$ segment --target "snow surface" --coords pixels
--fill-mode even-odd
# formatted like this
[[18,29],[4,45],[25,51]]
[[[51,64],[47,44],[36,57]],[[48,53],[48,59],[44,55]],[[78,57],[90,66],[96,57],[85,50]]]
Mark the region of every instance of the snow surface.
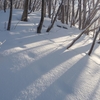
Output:
[[0,10],[0,100],[100,100],[100,45],[96,43],[93,51],[91,56],[89,57],[87,54],[91,46],[92,40],[93,42],[92,37],[87,36],[83,35],[70,49],[66,50],[66,48],[70,43],[81,31],[74,27],[72,28],[66,25],[63,25],[69,28],[67,29],[60,28],[56,26],[57,24],[62,25],[58,20],[55,24],[55,25],[52,30],[48,33],[45,32],[50,23],[50,21],[46,16],[41,35],[36,33],[36,29],[40,19],[40,13],[36,12],[29,14],[28,18],[28,22],[21,22],[20,20],[22,12],[21,10],[14,10],[13,13],[13,19],[12,24],[10,32],[6,30],[9,12],[9,10],[7,10],[7,14]]

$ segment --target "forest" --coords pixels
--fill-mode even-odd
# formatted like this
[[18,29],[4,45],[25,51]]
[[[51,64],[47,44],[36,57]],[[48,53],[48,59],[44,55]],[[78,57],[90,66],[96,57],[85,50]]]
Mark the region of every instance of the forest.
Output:
[[[52,29],[54,24],[56,20],[60,20],[63,24],[67,24],[71,26],[69,27],[77,26],[78,29],[83,31],[72,41],[72,42],[67,48],[67,49],[71,47],[75,42],[76,41],[83,35],[81,34],[85,34],[87,35],[92,34],[92,35],[94,38],[92,45],[89,52],[88,51],[88,55],[90,55],[93,49],[96,39],[97,37],[100,41],[100,35],[99,37],[100,29],[100,0],[21,0],[23,1],[17,0],[0,0],[0,9],[5,11],[4,12],[6,13],[6,9],[10,9],[10,11],[8,23],[7,30],[10,30],[12,15],[12,10],[15,9],[23,9],[23,11],[22,16],[20,20],[23,21],[28,21],[28,14],[33,13],[31,12],[39,11],[41,12],[41,16],[39,24],[37,28],[37,33],[41,33],[42,25],[43,27],[43,22],[46,16],[48,16],[51,20],[51,25],[49,25],[46,31],[47,32],[48,32]],[[57,25],[59,27],[63,27],[58,25]],[[66,29],[68,28],[64,27],[62,28],[66,28]],[[100,43],[99,41],[97,42]]]
[[0,0],[0,100],[100,100],[100,0]]

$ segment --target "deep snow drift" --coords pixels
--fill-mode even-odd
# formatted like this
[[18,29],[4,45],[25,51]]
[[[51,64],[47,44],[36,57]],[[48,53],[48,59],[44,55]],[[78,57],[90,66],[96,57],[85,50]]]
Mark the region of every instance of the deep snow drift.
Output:
[[28,22],[23,22],[19,21],[21,16],[22,12],[21,10],[14,10],[13,13],[13,20],[12,22],[11,31],[6,30],[9,12],[5,13],[2,11],[0,11],[0,100],[100,100],[100,45],[96,43],[93,51],[91,56],[89,57],[87,53],[91,46],[92,41],[92,37],[90,37],[83,35],[70,49],[66,50],[66,48],[69,44],[80,32],[77,28],[73,27],[73,28],[68,27],[70,26],[64,25],[69,28],[67,29],[60,28],[56,26],[57,24],[61,24],[58,20],[52,30],[48,33],[45,32],[47,28],[50,23],[50,19],[46,18],[42,29],[42,33],[37,35],[36,30],[36,29],[40,19],[40,15],[39,12],[35,12],[30,14],[28,18]]

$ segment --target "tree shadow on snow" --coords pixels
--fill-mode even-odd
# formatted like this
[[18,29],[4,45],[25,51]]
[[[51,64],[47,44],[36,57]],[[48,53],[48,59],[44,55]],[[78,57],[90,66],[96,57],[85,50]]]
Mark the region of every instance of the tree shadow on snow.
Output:
[[86,65],[88,61],[88,57],[87,59],[85,56],[83,57],[77,62],[72,66],[60,77],[56,80],[55,81],[52,85],[45,90],[45,92],[43,92],[39,97],[38,96],[36,100],[41,100],[41,98],[48,100],[66,100],[64,99],[68,96],[67,95],[75,94],[76,90],[75,92],[74,89],[78,88],[79,83],[78,82],[79,78],[81,74],[85,69],[87,67]]
[[[0,76],[0,80],[2,80],[0,84],[1,84],[0,97],[3,99],[1,100],[11,99],[9,100],[14,100],[14,98],[18,98],[16,100],[20,99],[21,100],[26,100],[31,99],[33,100],[37,98],[37,100],[41,100],[41,97],[48,100],[55,99],[59,100],[63,100],[67,94],[71,94],[74,93],[74,89],[77,82],[79,76],[85,68],[87,63],[88,59],[85,58],[85,56],[83,56],[77,52],[74,52],[74,50],[70,50],[66,52],[64,52],[65,48],[62,47],[60,50],[59,47],[55,47],[53,51],[52,49],[54,48],[51,48],[44,52],[44,53],[50,50],[50,52],[44,55],[38,59],[33,61],[20,70],[13,72],[7,67],[1,69],[0,71],[1,75]],[[14,64],[15,66],[16,64],[16,68],[21,66],[19,62]],[[8,59],[5,65],[2,66],[6,66],[10,61],[8,56]],[[13,68],[13,64],[11,63],[9,67],[12,68]],[[28,55],[31,56],[32,56],[32,54]],[[29,62],[25,61],[27,62],[22,62],[24,63]],[[8,96],[5,96],[6,94]],[[58,91],[57,89],[58,87]],[[4,93],[5,95],[3,95]],[[55,95],[56,93],[56,97]],[[59,92],[60,91],[62,92]]]

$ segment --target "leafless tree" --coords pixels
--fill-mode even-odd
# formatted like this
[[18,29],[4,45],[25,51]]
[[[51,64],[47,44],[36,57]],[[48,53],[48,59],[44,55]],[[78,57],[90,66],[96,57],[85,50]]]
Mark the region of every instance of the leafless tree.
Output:
[[25,0],[24,6],[24,10],[21,18],[21,21],[27,21],[28,19],[27,20],[28,12],[28,0]]
[[37,33],[41,33],[42,26],[44,21],[44,12],[45,4],[45,0],[42,0],[41,11],[41,19],[39,24],[37,28]]
[[13,10],[12,5],[12,0],[10,0],[10,10],[9,19],[8,23],[7,30],[10,30],[11,26],[12,14],[12,8]]

